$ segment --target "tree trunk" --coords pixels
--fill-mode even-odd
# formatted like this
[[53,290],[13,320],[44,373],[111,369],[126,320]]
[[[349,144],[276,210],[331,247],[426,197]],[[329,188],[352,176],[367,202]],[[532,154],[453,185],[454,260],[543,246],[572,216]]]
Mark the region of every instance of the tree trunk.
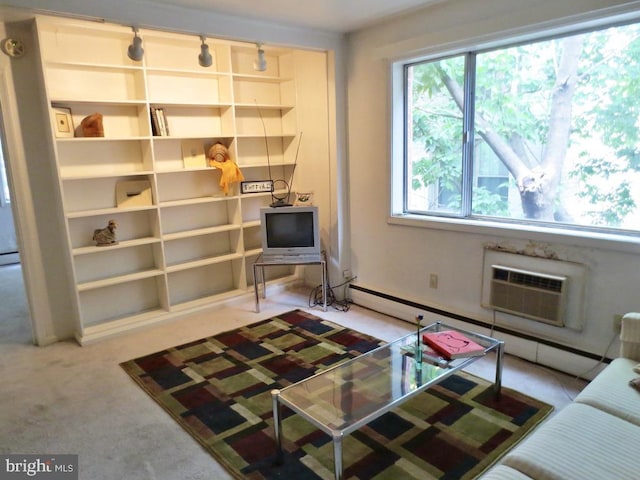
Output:
[[[523,213],[526,218],[550,221],[555,221],[555,202],[568,146],[572,115],[572,101],[578,77],[577,72],[583,41],[583,36],[573,36],[559,41],[561,50],[555,84],[552,95],[549,113],[549,126],[544,157],[540,165],[533,168],[529,167],[525,159],[521,158],[508,142],[498,134],[484,118],[477,114],[475,120],[475,130],[487,143],[515,179],[520,193]],[[463,91],[460,85],[446,74],[444,70],[438,68],[438,72],[445,86],[461,111],[463,110]]]

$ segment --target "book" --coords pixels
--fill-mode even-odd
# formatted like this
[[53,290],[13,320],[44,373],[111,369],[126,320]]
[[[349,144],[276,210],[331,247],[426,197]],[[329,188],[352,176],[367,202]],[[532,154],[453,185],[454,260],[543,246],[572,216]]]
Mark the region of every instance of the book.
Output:
[[152,130],[152,135],[155,136],[160,136],[160,129],[157,116],[156,107],[150,107],[150,114]]
[[160,135],[163,136],[169,136],[169,131],[168,124],[164,108],[158,107],[160,108],[156,108],[157,116],[160,129]]
[[484,355],[485,348],[467,337],[463,334],[454,330],[444,330],[446,331],[423,333],[423,342],[431,347],[446,358],[452,359]]

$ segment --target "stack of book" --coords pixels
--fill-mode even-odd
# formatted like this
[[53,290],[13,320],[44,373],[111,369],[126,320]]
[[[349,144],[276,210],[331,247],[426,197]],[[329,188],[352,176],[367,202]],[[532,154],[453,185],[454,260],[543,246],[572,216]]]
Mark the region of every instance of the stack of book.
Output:
[[155,136],[168,136],[169,132],[168,125],[165,113],[164,108],[151,106],[150,109],[150,113],[152,128],[152,134]]

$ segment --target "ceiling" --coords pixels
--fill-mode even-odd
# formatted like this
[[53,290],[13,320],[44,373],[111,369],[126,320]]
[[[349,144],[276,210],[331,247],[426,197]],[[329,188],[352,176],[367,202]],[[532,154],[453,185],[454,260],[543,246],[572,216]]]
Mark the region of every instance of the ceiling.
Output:
[[153,2],[176,6],[203,10],[264,20],[288,25],[326,30],[344,33],[377,23],[384,18],[406,13],[424,6],[440,3],[447,0],[282,0],[148,0]]

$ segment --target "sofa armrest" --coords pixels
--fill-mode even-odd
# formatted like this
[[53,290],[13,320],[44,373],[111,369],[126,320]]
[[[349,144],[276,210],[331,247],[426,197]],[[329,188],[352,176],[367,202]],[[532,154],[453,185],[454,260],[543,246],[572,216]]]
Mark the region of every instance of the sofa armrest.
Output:
[[620,356],[623,357],[632,359],[640,362],[640,313],[636,312],[624,314],[622,320],[622,324],[620,336]]

